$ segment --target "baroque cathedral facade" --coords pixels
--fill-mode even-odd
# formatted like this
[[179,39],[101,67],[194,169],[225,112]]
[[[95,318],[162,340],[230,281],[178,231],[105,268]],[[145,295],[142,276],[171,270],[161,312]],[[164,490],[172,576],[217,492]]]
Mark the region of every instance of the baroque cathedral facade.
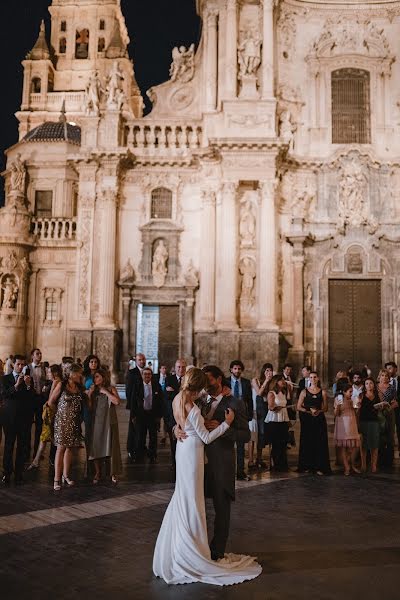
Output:
[[241,357],[250,373],[268,359],[276,365],[288,359],[297,366],[310,362],[327,381],[343,365],[368,363],[375,372],[383,360],[398,358],[400,286],[400,59],[400,2],[321,0],[197,0],[196,7],[202,23],[199,46],[177,47],[172,52],[170,80],[147,91],[153,110],[143,117],[143,102],[127,50],[129,39],[119,0],[52,0],[49,42],[42,24],[37,42],[25,59],[18,143],[7,150],[6,205],[0,211],[0,355],[41,346],[49,360],[58,361],[65,353],[82,358],[93,351],[112,367],[115,378],[125,369],[129,356],[140,349],[152,360],[171,365],[178,354],[197,364],[216,363],[225,368],[231,358]]

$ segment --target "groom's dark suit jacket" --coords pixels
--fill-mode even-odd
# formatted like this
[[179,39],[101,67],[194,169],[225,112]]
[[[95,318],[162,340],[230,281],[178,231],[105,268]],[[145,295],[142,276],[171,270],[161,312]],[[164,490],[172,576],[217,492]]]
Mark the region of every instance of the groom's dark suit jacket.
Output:
[[243,400],[230,396],[225,396],[221,400],[212,418],[222,423],[225,419],[225,410],[230,407],[235,413],[235,418],[232,424],[226,433],[210,444],[206,446],[206,453],[208,462],[205,466],[205,493],[207,497],[213,497],[215,488],[221,486],[233,501],[235,498],[235,483],[236,461],[234,445],[237,442],[247,443],[250,439],[250,434],[247,411]]

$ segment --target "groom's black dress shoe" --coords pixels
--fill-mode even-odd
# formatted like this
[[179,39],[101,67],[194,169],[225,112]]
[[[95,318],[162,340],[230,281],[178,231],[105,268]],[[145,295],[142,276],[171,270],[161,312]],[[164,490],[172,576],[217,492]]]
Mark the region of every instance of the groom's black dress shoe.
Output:
[[251,478],[245,473],[241,473],[237,475],[237,480],[242,481],[251,481]]

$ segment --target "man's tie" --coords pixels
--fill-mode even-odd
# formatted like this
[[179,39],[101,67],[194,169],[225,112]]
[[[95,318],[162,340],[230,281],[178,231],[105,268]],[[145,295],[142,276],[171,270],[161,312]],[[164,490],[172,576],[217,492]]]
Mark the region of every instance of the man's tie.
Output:
[[177,378],[179,386],[180,388],[181,385],[181,377],[179,377]]
[[234,397],[239,398],[240,396],[239,387],[239,383],[237,379],[234,384]]

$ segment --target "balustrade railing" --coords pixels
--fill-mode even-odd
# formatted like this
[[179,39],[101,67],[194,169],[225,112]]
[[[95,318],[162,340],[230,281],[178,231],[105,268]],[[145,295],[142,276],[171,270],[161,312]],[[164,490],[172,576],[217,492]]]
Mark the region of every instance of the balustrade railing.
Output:
[[127,125],[125,131],[125,142],[127,146],[145,153],[162,152],[168,151],[174,154],[177,153],[181,154],[191,150],[196,150],[202,146],[202,128],[200,124],[194,123],[182,123],[172,124],[167,122],[163,123],[152,123],[148,121],[137,121]]
[[32,109],[45,107],[48,111],[60,111],[65,99],[65,107],[67,112],[72,111],[79,111],[81,110],[84,98],[84,92],[49,92],[46,94],[44,100],[40,93],[30,93],[30,106]]
[[41,240],[53,241],[58,240],[60,241],[65,240],[76,240],[76,218],[69,218],[71,219],[54,217],[48,218],[42,218],[34,217],[32,220],[31,232]]

